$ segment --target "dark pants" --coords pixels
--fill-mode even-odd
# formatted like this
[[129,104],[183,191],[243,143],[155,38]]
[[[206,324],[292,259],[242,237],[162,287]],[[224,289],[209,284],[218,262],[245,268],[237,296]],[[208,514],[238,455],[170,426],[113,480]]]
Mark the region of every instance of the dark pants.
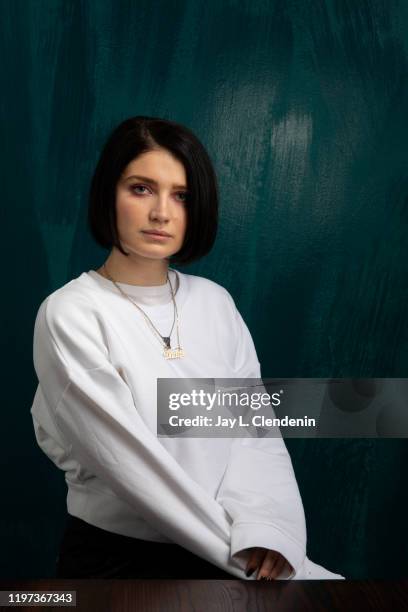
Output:
[[91,525],[68,513],[57,559],[56,578],[69,578],[142,579],[146,578],[157,579],[234,579],[235,577],[185,549],[178,544],[147,541],[116,534]]

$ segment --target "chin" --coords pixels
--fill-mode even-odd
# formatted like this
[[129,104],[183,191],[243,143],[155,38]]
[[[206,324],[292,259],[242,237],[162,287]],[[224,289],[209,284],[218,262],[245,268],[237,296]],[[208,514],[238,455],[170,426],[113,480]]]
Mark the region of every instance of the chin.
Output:
[[170,257],[177,252],[173,249],[169,250],[164,248],[160,248],[160,245],[157,245],[153,248],[139,248],[132,246],[128,243],[122,241],[122,245],[123,249],[131,255],[148,259],[161,260],[166,259]]

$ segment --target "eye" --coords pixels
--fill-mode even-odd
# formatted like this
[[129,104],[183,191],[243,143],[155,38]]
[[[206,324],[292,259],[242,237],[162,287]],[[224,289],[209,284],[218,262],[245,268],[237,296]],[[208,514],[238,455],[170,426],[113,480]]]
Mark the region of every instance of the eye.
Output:
[[177,196],[178,195],[184,196],[182,197],[184,198],[180,200],[181,202],[186,203],[188,200],[188,193],[186,192],[178,192]]
[[[144,185],[140,184],[130,185],[130,190],[133,191],[136,189],[147,189],[149,188]],[[145,192],[140,192],[136,191],[135,193],[138,195],[141,195]]]

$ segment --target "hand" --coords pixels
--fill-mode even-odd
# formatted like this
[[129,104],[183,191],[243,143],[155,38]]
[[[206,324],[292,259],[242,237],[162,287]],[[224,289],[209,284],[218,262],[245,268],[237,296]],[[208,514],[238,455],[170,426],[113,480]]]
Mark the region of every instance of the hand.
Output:
[[279,552],[260,547],[254,547],[249,549],[249,555],[246,568],[246,575],[249,576],[258,568],[257,580],[266,579],[272,580],[278,577],[286,566],[291,573],[294,569],[283,556]]

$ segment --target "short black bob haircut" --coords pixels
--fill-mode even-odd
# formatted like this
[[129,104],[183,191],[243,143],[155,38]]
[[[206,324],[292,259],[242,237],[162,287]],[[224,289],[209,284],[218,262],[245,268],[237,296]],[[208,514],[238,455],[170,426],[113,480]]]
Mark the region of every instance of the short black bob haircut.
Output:
[[185,166],[188,193],[187,220],[185,239],[180,250],[169,258],[169,262],[185,265],[206,255],[211,249],[215,241],[218,222],[218,188],[216,176],[210,157],[199,139],[186,127],[172,121],[156,117],[136,116],[125,120],[114,129],[104,146],[100,156],[92,179],[89,193],[88,224],[91,234],[98,244],[105,248],[117,247],[124,255],[129,255],[123,249],[119,240],[116,221],[116,187],[121,175],[128,164],[142,154],[159,147],[167,150]]

